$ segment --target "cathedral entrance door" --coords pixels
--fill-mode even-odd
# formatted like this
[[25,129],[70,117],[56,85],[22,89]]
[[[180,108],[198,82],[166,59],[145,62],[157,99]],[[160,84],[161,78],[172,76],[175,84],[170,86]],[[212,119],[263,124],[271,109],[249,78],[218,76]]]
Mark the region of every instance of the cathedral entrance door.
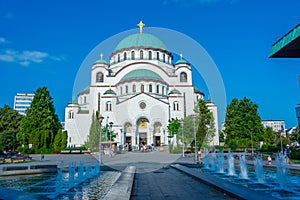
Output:
[[154,146],[157,146],[155,147],[160,146],[161,142],[161,137],[159,136],[154,136]]
[[141,144],[146,145],[147,143],[147,133],[139,133],[139,144]]

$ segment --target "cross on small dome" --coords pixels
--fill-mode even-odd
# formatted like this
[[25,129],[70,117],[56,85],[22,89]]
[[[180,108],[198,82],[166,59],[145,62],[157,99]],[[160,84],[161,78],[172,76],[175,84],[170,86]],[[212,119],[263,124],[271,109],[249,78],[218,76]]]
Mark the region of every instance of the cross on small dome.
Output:
[[140,33],[142,33],[142,30],[145,25],[145,23],[144,25],[142,21],[140,21],[139,24],[136,25],[139,26],[140,30]]

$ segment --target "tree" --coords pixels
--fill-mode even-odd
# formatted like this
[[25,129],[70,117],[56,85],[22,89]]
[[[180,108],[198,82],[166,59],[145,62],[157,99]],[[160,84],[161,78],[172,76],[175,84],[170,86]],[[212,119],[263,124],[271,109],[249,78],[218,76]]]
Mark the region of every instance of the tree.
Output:
[[[99,141],[100,135],[99,137],[100,131],[100,124],[96,116],[93,115],[92,120],[92,121],[89,133],[89,138],[86,144],[89,149],[95,152],[98,147]],[[105,133],[102,132],[102,136],[105,136]],[[102,138],[103,140],[103,137]]]
[[60,149],[62,150],[66,148],[67,146],[67,142],[68,136],[67,131],[63,131],[61,137],[61,145]]
[[275,139],[275,134],[276,134],[272,128],[270,127],[266,127],[265,129],[265,133],[263,135],[263,140],[265,144],[270,145],[275,145],[274,141]]
[[201,99],[199,99],[195,112],[198,113],[197,118],[196,124],[198,125],[196,135],[197,143],[197,147],[199,148],[204,145],[209,145],[210,142],[212,142],[214,135],[215,131],[215,126],[213,114],[208,108],[206,104],[208,103],[205,100]]
[[59,151],[64,149],[65,147],[66,149],[67,141],[67,131],[62,131],[60,128],[56,135],[54,139],[53,147],[55,151]]
[[167,137],[171,138],[175,136],[174,135],[179,133],[180,125],[180,120],[176,118],[177,119],[171,118],[173,119],[169,120],[169,123],[167,127],[169,132],[169,136]]
[[26,111],[26,115],[21,121],[20,127],[20,131],[17,136],[17,138],[20,142],[20,143],[25,145],[32,144],[35,149],[46,148],[52,148],[53,146],[54,139],[58,131],[61,127],[57,114],[55,114],[55,110],[52,99],[49,92],[46,87],[42,87],[37,89],[36,91],[30,107]]
[[14,148],[18,146],[18,140],[17,142],[16,136],[19,130],[20,122],[21,121],[23,116],[16,111],[11,108],[7,105],[4,105],[4,107],[0,109],[0,149],[1,151],[5,149],[9,150],[7,149],[14,150]]
[[[194,140],[194,132],[193,117],[194,116],[191,115],[187,116],[184,120],[183,133],[184,139],[184,143],[187,144],[191,144]],[[197,122],[196,123],[197,125]]]
[[[97,151],[99,149],[100,133],[100,123],[97,116],[99,115],[96,113],[97,114],[92,117],[92,123],[90,129],[89,135],[89,139],[86,143],[87,147],[91,150],[93,151]],[[114,141],[116,137],[116,134],[112,131],[110,129],[109,125],[107,125],[104,128],[102,124],[101,130],[102,134],[102,138],[101,139],[103,143],[106,139],[106,127],[107,129],[107,137],[109,141],[110,139],[113,141]]]
[[226,136],[226,143],[228,144],[232,143],[233,144],[237,144],[241,146],[246,146],[251,147],[251,133],[252,135],[253,144],[259,141],[262,141],[263,139],[264,128],[262,124],[261,119],[258,113],[258,105],[254,103],[245,97],[240,100],[234,98],[231,103],[227,106],[225,120],[225,128],[224,132]]

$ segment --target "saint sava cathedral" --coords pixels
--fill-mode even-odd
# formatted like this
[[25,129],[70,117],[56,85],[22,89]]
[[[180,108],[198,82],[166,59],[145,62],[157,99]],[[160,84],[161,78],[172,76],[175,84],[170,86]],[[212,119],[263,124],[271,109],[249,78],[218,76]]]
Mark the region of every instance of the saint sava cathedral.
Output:
[[[175,118],[182,119],[190,115],[194,114],[194,109],[198,100],[204,98],[204,94],[193,85],[191,65],[180,56],[179,60],[173,60],[173,55],[169,52],[167,47],[160,39],[153,35],[143,32],[143,28],[144,24],[141,22],[138,24],[140,31],[135,34],[129,35],[119,42],[110,56],[108,62],[104,60],[101,53],[100,60],[95,60],[94,64],[90,67],[91,71],[91,76],[90,85],[83,91],[77,94],[77,101],[70,102],[65,108],[65,128],[68,132],[68,146],[82,146],[89,138],[90,127],[94,116],[98,113],[104,118],[102,122],[102,128],[106,126],[109,122],[113,122],[112,131],[117,134],[115,140],[118,145],[128,143],[135,145],[142,143],[157,146],[169,144],[168,137],[169,132],[167,128],[169,119]],[[211,145],[218,145],[219,141],[217,111],[217,107],[212,103],[207,103],[208,107],[214,115],[216,132]]]

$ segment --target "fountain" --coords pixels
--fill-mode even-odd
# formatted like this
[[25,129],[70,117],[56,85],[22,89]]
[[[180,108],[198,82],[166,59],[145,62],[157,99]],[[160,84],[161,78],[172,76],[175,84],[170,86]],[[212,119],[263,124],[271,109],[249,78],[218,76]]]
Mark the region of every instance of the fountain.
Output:
[[209,169],[209,156],[208,151],[205,147],[204,154],[204,167],[205,169]]
[[287,162],[287,160],[283,154],[282,152],[278,153],[276,156],[275,162],[276,161],[277,174],[277,178],[279,183],[280,188],[283,189],[287,189],[287,181],[288,175],[286,166]]
[[246,160],[245,155],[241,154],[239,156],[240,174],[240,177],[243,179],[248,179],[248,173]]
[[224,151],[223,150],[219,153],[218,154],[218,172],[220,173],[224,173]]
[[[228,158],[227,173],[225,174],[221,174],[222,168],[222,160],[220,157],[222,153],[217,154],[213,152],[209,156],[207,151],[205,154],[204,162],[207,162],[202,169],[198,169],[203,173],[207,173],[211,175],[230,182],[230,183],[239,185],[244,186],[254,191],[261,191],[267,193],[271,198],[288,199],[300,199],[300,177],[299,173],[294,174],[290,174],[288,169],[287,159],[282,153],[278,153],[276,157],[276,168],[273,166],[265,165],[266,169],[264,169],[262,158],[257,156],[252,159],[254,160],[249,160],[249,168],[248,168],[245,154],[239,154],[239,168],[235,169],[235,165],[234,158],[231,152],[232,151],[228,151],[227,160]],[[209,167],[208,157],[212,158],[211,159],[211,170],[206,170],[210,168]],[[234,176],[239,173],[239,176]],[[251,162],[251,161],[253,161],[253,166]]]
[[256,156],[253,161],[254,161],[255,171],[257,179],[257,182],[260,183],[265,183],[265,179],[262,163],[261,158]]
[[234,160],[234,156],[233,158],[231,151],[229,149],[227,157],[228,163],[228,175],[230,176],[234,176],[235,174]]
[[28,175],[21,175],[14,177],[13,182],[11,177],[0,176],[0,186],[3,187],[24,192],[24,194],[28,193],[32,194],[38,198],[36,199],[42,199],[46,198],[51,199],[96,199],[94,198],[100,199],[104,198],[112,186],[119,177],[121,173],[117,171],[106,171],[100,174],[100,169],[99,162],[93,163],[95,164],[85,166],[84,162],[82,160],[77,167],[75,162],[69,162],[65,169],[63,161],[57,168],[57,173],[34,174]]
[[211,154],[211,169],[212,171],[216,171],[216,154],[217,153],[213,152]]
[[70,188],[74,187],[75,183],[74,184],[75,178],[76,163],[74,162],[70,162],[68,166],[69,176],[69,188]]

